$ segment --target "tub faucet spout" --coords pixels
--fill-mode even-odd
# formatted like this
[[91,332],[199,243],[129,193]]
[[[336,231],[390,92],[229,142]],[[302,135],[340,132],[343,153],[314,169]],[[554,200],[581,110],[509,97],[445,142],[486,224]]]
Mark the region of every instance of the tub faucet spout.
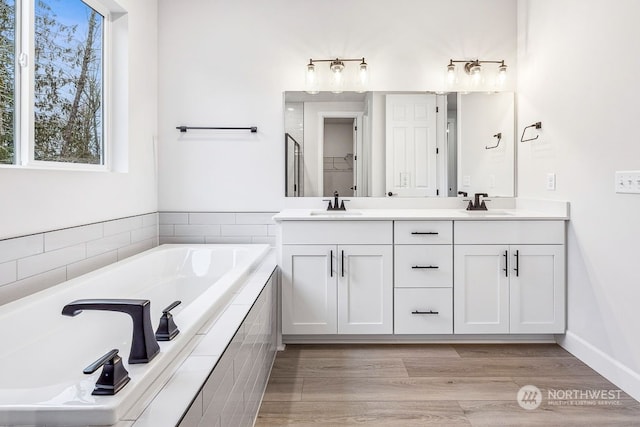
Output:
[[151,323],[150,306],[150,300],[124,299],[84,299],[71,302],[63,307],[62,314],[68,316],[76,316],[84,310],[98,310],[122,312],[130,315],[133,321],[133,334],[130,353],[128,361],[131,364],[146,363],[152,360],[160,351]]

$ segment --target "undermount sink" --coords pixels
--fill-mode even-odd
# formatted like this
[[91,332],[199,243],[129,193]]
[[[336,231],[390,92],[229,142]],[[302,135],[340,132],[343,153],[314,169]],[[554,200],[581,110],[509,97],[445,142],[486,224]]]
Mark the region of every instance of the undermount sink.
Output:
[[358,211],[350,210],[344,211],[336,210],[332,211],[326,210],[316,210],[310,212],[311,217],[312,216],[333,216],[337,217],[362,215],[362,212]]
[[469,215],[474,216],[512,216],[515,214],[512,212],[498,209],[482,210],[466,210],[465,208],[462,212]]

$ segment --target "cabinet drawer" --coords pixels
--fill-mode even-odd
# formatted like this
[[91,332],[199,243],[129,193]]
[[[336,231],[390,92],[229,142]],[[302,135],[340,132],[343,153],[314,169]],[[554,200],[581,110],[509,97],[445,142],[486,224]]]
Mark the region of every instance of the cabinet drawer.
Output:
[[401,289],[395,288],[394,315],[394,334],[453,334],[453,313],[452,292],[451,288],[409,288]]
[[394,243],[399,244],[452,244],[452,221],[394,221]]
[[320,220],[316,221],[283,221],[281,227],[282,244],[392,244],[392,236],[393,232],[392,225],[392,221],[327,221]]
[[453,277],[453,253],[451,245],[395,245],[394,268],[394,287],[452,287]]
[[455,221],[455,244],[564,244],[565,232],[565,225],[564,221]]

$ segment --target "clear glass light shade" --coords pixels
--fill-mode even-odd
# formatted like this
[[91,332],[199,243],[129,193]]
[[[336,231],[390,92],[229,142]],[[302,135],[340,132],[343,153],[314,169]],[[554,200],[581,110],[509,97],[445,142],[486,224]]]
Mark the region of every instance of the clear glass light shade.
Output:
[[361,93],[366,91],[368,87],[369,81],[369,74],[368,65],[363,61],[359,66],[358,72],[358,76],[356,84],[356,91]]
[[502,86],[505,84],[507,77],[507,66],[503,64],[499,66],[498,70],[497,81],[498,86]]
[[331,80],[331,92],[335,93],[339,93],[343,92],[344,80],[343,69],[344,71],[344,63],[336,60],[331,63],[330,68],[332,73]]
[[457,81],[456,69],[455,65],[451,64],[447,66],[446,79],[447,86],[450,87],[454,85]]
[[307,65],[305,84],[305,91],[310,94],[317,94],[319,91],[319,83],[316,68],[314,64],[311,63]]

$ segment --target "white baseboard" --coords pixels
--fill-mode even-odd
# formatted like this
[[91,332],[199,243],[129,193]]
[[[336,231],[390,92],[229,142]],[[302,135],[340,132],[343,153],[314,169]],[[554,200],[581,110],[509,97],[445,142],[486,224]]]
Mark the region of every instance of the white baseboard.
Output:
[[558,336],[557,342],[561,346],[621,389],[635,399],[640,401],[640,374],[621,363],[592,345],[572,332],[568,331],[564,336]]

